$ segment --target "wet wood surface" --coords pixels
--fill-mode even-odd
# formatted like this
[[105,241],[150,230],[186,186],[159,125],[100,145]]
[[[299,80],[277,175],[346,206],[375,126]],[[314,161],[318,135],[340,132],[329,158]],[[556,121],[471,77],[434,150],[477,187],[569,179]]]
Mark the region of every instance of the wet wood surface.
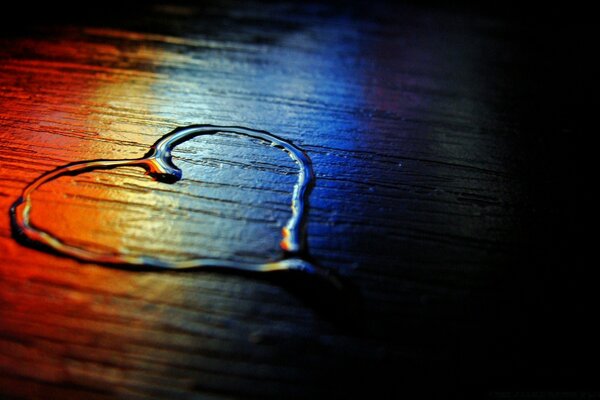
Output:
[[[278,3],[210,2],[199,5],[152,4],[111,14],[98,6],[79,15],[39,17],[3,28],[0,49],[0,396],[23,398],[346,398],[350,394],[395,398],[416,387],[424,397],[462,390],[490,393],[518,388],[577,388],[587,382],[572,349],[559,344],[570,340],[565,327],[575,319],[564,299],[575,291],[568,273],[578,261],[570,252],[574,225],[572,147],[560,139],[574,133],[564,64],[546,62],[564,57],[564,36],[547,21],[524,21],[508,15],[469,8]],[[318,289],[296,276],[273,279],[260,275],[199,271],[138,271],[81,262],[18,244],[11,231],[8,211],[26,185],[41,174],[69,162],[103,158],[114,159],[142,157],[156,140],[175,128],[192,124],[234,125],[266,130],[294,142],[311,156],[318,181],[311,197],[308,241],[312,256],[353,283],[360,299]],[[171,185],[153,181],[140,170],[127,168],[62,178],[43,187],[34,198],[32,221],[71,244],[178,259],[197,255],[233,260],[267,260],[279,257],[280,230],[287,217],[297,167],[285,153],[258,142],[225,134],[191,141],[178,147],[173,159],[184,171],[184,180]]]

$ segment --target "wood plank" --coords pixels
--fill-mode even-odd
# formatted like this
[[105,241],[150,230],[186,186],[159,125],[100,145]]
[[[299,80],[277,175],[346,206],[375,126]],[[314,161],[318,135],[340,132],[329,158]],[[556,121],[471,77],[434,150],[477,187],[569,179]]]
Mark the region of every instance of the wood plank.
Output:
[[[551,320],[566,321],[572,280],[564,273],[575,261],[569,257],[574,226],[572,169],[552,163],[556,156],[570,158],[570,147],[560,139],[574,129],[564,83],[559,78],[552,97],[544,82],[565,65],[544,63],[566,44],[560,29],[551,33],[543,21],[532,24],[514,17],[465,7],[274,3],[228,2],[201,5],[151,3],[143,7],[123,6],[120,12],[33,18],[27,26],[10,27],[0,40],[0,222],[0,396],[32,398],[308,398],[357,394],[395,397],[418,385],[422,396],[459,389],[508,390],[517,387],[551,388],[585,382],[587,375],[571,362],[574,356],[562,345],[546,351],[567,329],[546,330]],[[8,210],[26,185],[41,174],[72,161],[142,157],[156,140],[175,128],[192,124],[234,125],[266,130],[300,145],[312,159],[318,183],[311,196],[308,241],[312,257],[347,278],[360,291],[361,305],[298,277],[223,273],[215,270],[186,273],[126,270],[77,261],[24,246],[12,238]],[[43,187],[34,198],[32,221],[70,243],[177,258],[193,255],[259,262],[279,257],[280,230],[290,213],[289,205],[297,167],[285,153],[256,141],[225,134],[195,139],[176,148],[173,161],[184,171],[184,179],[174,184],[155,182],[134,167],[61,178]]]

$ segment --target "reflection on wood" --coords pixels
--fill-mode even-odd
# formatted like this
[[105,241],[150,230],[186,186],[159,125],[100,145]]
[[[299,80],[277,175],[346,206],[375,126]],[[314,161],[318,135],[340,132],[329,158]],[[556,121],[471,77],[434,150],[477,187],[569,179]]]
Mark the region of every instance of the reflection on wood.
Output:
[[[551,309],[553,291],[563,258],[555,232],[565,230],[568,202],[552,189],[550,176],[567,183],[566,172],[550,163],[554,139],[568,129],[561,106],[538,91],[542,80],[526,70],[538,66],[544,47],[523,40],[524,26],[508,18],[478,15],[476,11],[386,6],[363,9],[359,6],[208,2],[205,7],[150,5],[108,16],[104,14],[52,24],[43,18],[0,39],[0,300],[0,395],[34,398],[288,398],[400,395],[410,383],[433,382],[422,390],[445,391],[451,385],[479,384],[503,388],[503,383],[562,378],[556,366],[568,357],[556,348],[550,358],[546,351],[555,337],[538,329],[548,317],[539,304]],[[318,181],[311,197],[309,245],[313,257],[351,279],[362,293],[363,309],[351,309],[356,324],[341,327],[288,287],[264,278],[211,271],[190,273],[128,271],[79,262],[19,245],[11,238],[8,210],[27,184],[43,173],[70,162],[103,158],[140,158],[159,137],[177,127],[200,123],[251,127],[282,134],[310,154]],[[37,194],[33,220],[73,242],[91,242],[174,257],[205,250],[225,259],[264,260],[278,254],[279,230],[289,216],[290,192],[297,168],[285,153],[266,150],[253,141],[218,136],[186,142],[173,155],[187,178],[164,190],[131,168],[54,181]],[[246,247],[231,246],[242,235],[251,235]]]

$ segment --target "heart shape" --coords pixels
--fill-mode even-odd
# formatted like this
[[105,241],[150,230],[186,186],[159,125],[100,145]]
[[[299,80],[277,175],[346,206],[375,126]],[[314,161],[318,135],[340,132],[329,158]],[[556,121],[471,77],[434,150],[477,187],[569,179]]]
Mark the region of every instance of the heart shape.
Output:
[[[113,160],[92,160],[70,163],[40,176],[25,188],[21,196],[13,205],[10,211],[13,233],[26,244],[42,247],[79,260],[104,264],[142,266],[169,269],[185,269],[205,267],[223,268],[259,272],[286,270],[295,270],[319,274],[328,273],[311,261],[306,244],[306,230],[308,199],[315,180],[310,158],[304,151],[290,142],[265,131],[235,126],[193,125],[174,130],[156,142],[144,157],[135,159]],[[106,170],[122,167],[142,167],[148,175],[161,182],[174,183],[182,179],[182,172],[172,161],[171,152],[178,145],[198,136],[218,133],[229,133],[262,140],[286,152],[299,167],[298,178],[293,190],[291,208],[292,214],[282,230],[282,239],[280,243],[283,253],[281,260],[265,263],[236,262],[205,258],[199,258],[176,261],[165,261],[152,256],[131,255],[126,252],[108,252],[83,248],[67,243],[36,226],[30,221],[31,197],[33,192],[46,183],[62,176],[72,176],[95,170]]]

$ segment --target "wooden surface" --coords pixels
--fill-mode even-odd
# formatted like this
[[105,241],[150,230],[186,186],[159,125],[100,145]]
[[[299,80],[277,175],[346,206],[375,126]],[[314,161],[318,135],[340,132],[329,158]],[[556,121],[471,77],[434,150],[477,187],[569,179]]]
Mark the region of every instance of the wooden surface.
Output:
[[[348,394],[396,398],[415,388],[425,397],[465,390],[494,398],[500,392],[520,389],[575,390],[589,387],[591,373],[580,366],[587,340],[573,335],[569,326],[578,326],[573,273],[580,260],[571,252],[577,191],[569,135],[574,135],[565,32],[548,21],[516,18],[509,13],[490,13],[474,8],[284,3],[210,2],[195,6],[154,3],[140,8],[128,7],[62,15],[61,10],[5,26],[0,51],[0,396],[23,398],[347,398]],[[308,240],[313,257],[352,281],[361,296],[324,311],[327,294],[318,294],[310,282],[214,271],[176,272],[140,272],[84,263],[22,246],[11,237],[8,209],[28,183],[46,171],[73,161],[141,157],[158,138],[179,126],[198,124],[240,125],[275,133],[302,147],[313,160],[317,181],[311,200]],[[230,260],[268,260],[279,256],[280,228],[287,218],[296,165],[282,152],[251,140],[222,135],[196,139],[177,148],[174,160],[184,171],[184,180],[172,185],[152,181],[143,171],[130,168],[63,178],[48,185],[34,197],[32,220],[70,243],[178,258],[198,254]]]

